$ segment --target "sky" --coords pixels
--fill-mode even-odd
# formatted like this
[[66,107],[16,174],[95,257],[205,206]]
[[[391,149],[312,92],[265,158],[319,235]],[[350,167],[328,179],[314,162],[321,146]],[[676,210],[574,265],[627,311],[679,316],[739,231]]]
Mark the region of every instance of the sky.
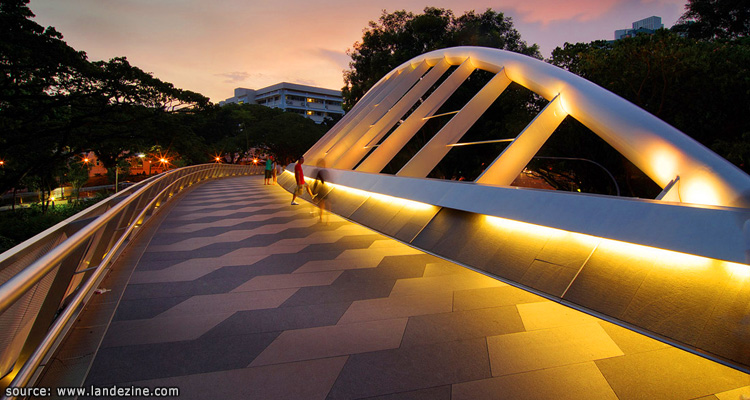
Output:
[[511,17],[523,40],[530,44],[538,43],[543,57],[548,58],[554,48],[563,44],[613,38],[615,30],[630,28],[633,21],[653,16],[660,16],[665,27],[671,27],[683,13],[687,0],[382,0],[218,0],[31,0],[29,6],[36,16],[35,21],[41,25],[55,27],[72,48],[86,52],[92,61],[124,56],[134,65],[179,88],[198,92],[217,102],[233,96],[234,87],[256,89],[282,82],[297,83],[339,90],[343,85],[343,71],[347,69],[350,58],[345,54],[361,37],[369,21],[377,20],[384,11],[407,10],[418,14],[427,6],[450,9],[458,16],[471,9],[481,13],[490,8]]

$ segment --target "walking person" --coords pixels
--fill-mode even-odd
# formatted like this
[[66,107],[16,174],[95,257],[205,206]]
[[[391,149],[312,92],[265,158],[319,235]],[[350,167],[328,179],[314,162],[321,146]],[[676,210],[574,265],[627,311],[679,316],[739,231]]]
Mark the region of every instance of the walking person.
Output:
[[276,185],[277,183],[277,172],[280,166],[278,162],[274,162],[274,165],[272,169],[272,184]]
[[275,163],[273,158],[270,154],[266,160],[265,167],[265,178],[264,185],[268,185],[272,184],[270,182],[272,178],[273,172],[275,169]]
[[329,218],[328,216],[326,199],[329,191],[329,187],[326,187],[327,173],[325,169],[326,165],[325,160],[321,158],[317,164],[318,169],[317,172],[316,181],[313,187],[313,191],[318,198],[319,216],[319,222],[328,225]]
[[297,185],[297,187],[293,194],[291,205],[296,205],[300,204],[295,201],[297,196],[302,194],[305,188],[313,200],[317,196],[311,192],[310,186],[305,183],[304,177],[304,173],[302,167],[303,162],[304,164],[304,158],[305,157],[301,156],[295,165],[294,169],[295,173],[295,178]]

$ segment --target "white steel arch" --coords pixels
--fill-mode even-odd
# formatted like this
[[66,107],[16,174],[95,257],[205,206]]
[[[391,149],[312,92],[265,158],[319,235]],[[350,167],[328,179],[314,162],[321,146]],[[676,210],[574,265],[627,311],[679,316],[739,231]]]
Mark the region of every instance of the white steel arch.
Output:
[[[308,163],[315,164],[322,159],[328,167],[349,170],[359,163],[356,171],[378,173],[476,68],[496,75],[456,116],[398,172],[398,176],[424,178],[512,81],[516,82],[550,101],[546,108],[524,129],[474,183],[490,185],[509,185],[537,152],[563,119],[569,115],[587,127],[618,151],[664,189],[659,199],[688,203],[749,208],[750,204],[750,176],[683,133],[626,100],[578,76],[534,58],[498,49],[475,47],[456,47],[429,52],[406,62],[382,78],[345,117],[304,155]],[[365,159],[372,146],[391,130],[407,110],[415,106],[420,99],[422,103]],[[421,99],[425,92],[451,66],[459,66],[429,97]]]

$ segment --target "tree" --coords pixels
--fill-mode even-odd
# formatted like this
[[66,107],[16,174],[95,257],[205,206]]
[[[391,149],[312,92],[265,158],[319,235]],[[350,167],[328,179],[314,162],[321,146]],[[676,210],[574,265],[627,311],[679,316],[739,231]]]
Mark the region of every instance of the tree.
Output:
[[30,19],[34,16],[28,6],[28,0],[4,0],[0,5],[0,130],[4,133],[0,139],[1,157],[5,162],[5,172],[0,178],[0,193],[17,186],[24,177],[46,174],[48,169],[62,169],[70,158],[82,152],[95,150],[106,166],[113,166],[122,152],[157,140],[165,132],[155,128],[163,124],[169,114],[183,113],[208,105],[208,99],[196,93],[180,90],[129,64],[125,58],[116,58],[109,61],[89,62],[85,54],[68,46],[54,28],[44,28]]
[[423,14],[416,15],[404,10],[388,13],[384,10],[378,21],[370,21],[368,28],[364,31],[362,41],[354,44],[353,49],[346,51],[352,60],[349,64],[349,70],[344,72],[345,85],[341,92],[344,98],[344,107],[347,111],[382,77],[399,65],[418,55],[437,49],[458,46],[479,46],[499,48],[540,58],[537,45],[528,46],[521,38],[520,33],[513,27],[512,19],[490,9],[480,14],[470,11],[457,18],[451,10],[432,7],[426,7]]
[[317,124],[313,121],[298,114],[287,112],[280,112],[271,118],[259,121],[257,126],[259,135],[259,145],[270,153],[275,155],[277,161],[283,165],[290,163],[298,159],[307,150],[321,138],[325,132],[325,127]]
[[328,128],[298,114],[255,104],[228,104],[223,106],[213,106],[195,115],[191,124],[196,134],[206,145],[213,157],[221,155],[230,162],[237,162],[242,158],[250,155],[253,148],[275,155],[277,160],[290,162],[300,156],[322,136]]
[[690,38],[703,39],[734,39],[750,36],[750,2],[743,0],[688,0],[686,11],[672,29],[677,32],[686,33]]
[[[440,8],[428,7],[419,15],[401,10],[390,13],[384,11],[377,22],[371,21],[362,38],[348,53],[352,60],[344,76],[346,85],[342,90],[345,108],[349,109],[382,77],[401,64],[423,53],[442,48],[458,46],[481,46],[509,50],[541,59],[537,45],[527,45],[513,26],[512,19],[490,9],[482,13],[470,11],[456,17],[452,11]],[[533,93],[513,83],[463,137],[465,141],[481,141],[511,137],[521,131],[541,104]],[[429,175],[430,177],[474,179],[502,149],[495,144],[453,148]],[[395,173],[444,126],[450,118],[435,118],[427,121],[423,127],[404,147],[384,169],[384,173]],[[434,114],[449,113],[462,108],[494,75],[477,69]]]
[[[659,30],[653,35],[642,35],[613,42],[569,43],[553,51],[551,62],[583,77],[628,100],[692,137],[734,163],[749,172],[747,139],[750,135],[750,122],[746,117],[750,109],[750,42],[747,38],[730,41],[708,41],[691,39],[667,30]],[[592,143],[587,151],[604,155],[598,161],[612,169],[618,180],[627,181],[632,175],[633,166],[601,144]],[[572,127],[564,133],[570,137],[570,141],[556,143],[562,147],[576,147],[580,138],[587,134],[579,127]],[[558,131],[553,138],[562,132]]]
[[73,190],[73,194],[71,196],[75,195],[76,200],[79,199],[80,190],[87,181],[89,177],[90,166],[86,163],[79,159],[74,158],[69,160],[68,160],[66,176],[67,181],[71,186]]

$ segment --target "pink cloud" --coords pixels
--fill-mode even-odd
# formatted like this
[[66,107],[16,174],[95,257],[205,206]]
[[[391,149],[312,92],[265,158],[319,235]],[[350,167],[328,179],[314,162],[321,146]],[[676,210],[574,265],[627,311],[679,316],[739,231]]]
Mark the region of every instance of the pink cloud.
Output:
[[620,3],[624,2],[621,0],[581,0],[570,1],[548,0],[524,0],[512,5],[507,5],[517,10],[522,15],[521,19],[525,22],[531,23],[538,22],[545,24],[556,21],[570,20],[585,21],[591,21],[607,13]]

